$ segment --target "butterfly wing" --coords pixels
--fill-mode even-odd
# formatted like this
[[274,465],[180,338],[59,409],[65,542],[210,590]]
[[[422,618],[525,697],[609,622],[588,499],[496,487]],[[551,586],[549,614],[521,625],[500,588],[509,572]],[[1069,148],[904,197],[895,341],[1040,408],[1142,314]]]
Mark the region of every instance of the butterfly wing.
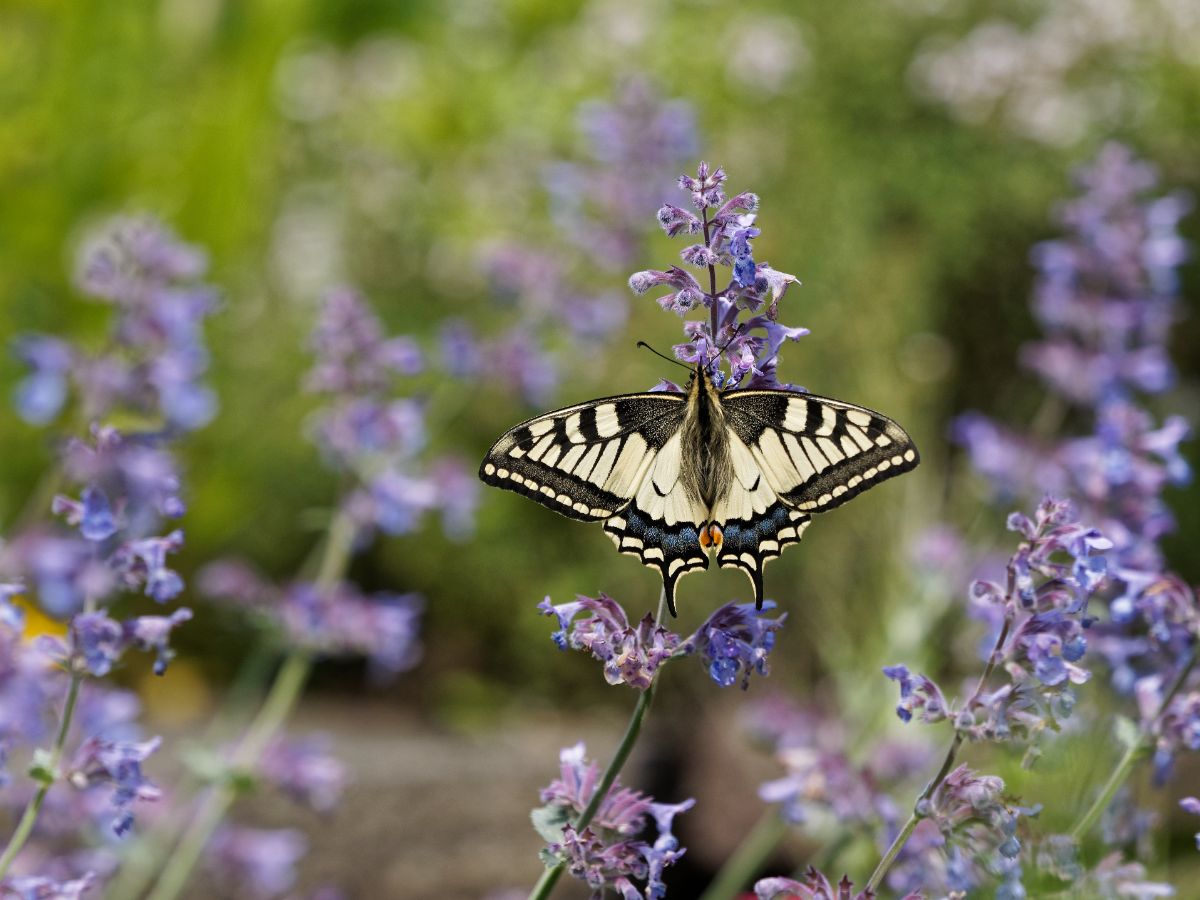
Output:
[[799,540],[812,514],[838,506],[875,484],[917,467],[920,456],[910,437],[899,425],[875,411],[836,400],[790,391],[731,391],[722,395],[735,482],[713,512],[713,520],[722,530],[722,542],[717,561],[724,567],[736,566],[746,571],[753,583],[757,605],[762,603],[762,568],[766,561],[779,555],[783,547]]
[[674,585],[684,573],[709,564],[697,537],[708,512],[689,500],[680,481],[681,458],[679,433],[687,405],[686,396],[664,392],[626,395],[588,402],[538,416],[514,427],[495,442],[479,468],[483,482],[520,493],[564,515],[586,522],[603,521],[605,530],[621,552],[637,556],[644,564],[660,571],[672,613]]

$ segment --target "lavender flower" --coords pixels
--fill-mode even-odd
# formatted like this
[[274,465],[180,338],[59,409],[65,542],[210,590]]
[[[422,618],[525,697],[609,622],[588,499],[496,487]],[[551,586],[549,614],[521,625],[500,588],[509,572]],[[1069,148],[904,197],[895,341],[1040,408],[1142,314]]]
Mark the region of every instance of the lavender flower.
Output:
[[278,738],[264,751],[258,770],[261,777],[297,801],[319,812],[329,812],[338,804],[345,786],[346,774],[344,765],[330,753],[330,740],[325,735],[311,735],[301,739]]
[[250,567],[241,563],[227,561],[206,566],[200,577],[201,591],[214,598],[229,601],[257,613],[280,630],[292,644],[322,655],[335,656],[365,656],[369,661],[374,675],[385,679],[415,666],[420,656],[417,625],[423,603],[417,595],[378,594],[372,597],[364,596],[350,583],[341,583],[325,591],[308,582],[299,582],[280,589],[266,582]]
[[[762,233],[755,224],[758,196],[744,191],[727,200],[724,191],[725,171],[701,162],[695,177],[681,175],[678,186],[690,195],[692,205],[703,214],[699,216],[668,203],[660,208],[657,220],[668,235],[702,234],[705,242],[688,246],[680,253],[684,263],[707,271],[707,278],[699,280],[682,267],[635,272],[628,282],[633,293],[642,294],[663,286],[672,289],[656,298],[659,305],[684,317],[699,307],[708,314],[703,320],[686,320],[683,328],[688,341],[673,348],[679,360],[714,367],[714,380],[723,387],[781,387],[776,377],[777,354],[785,341],[794,341],[808,333],[808,329],[788,327],[778,322],[778,304],[796,278],[755,260],[750,242]],[[723,288],[717,289],[717,267],[730,267],[733,276]],[[722,357],[729,368],[727,373],[718,369]],[[706,279],[713,288],[706,290],[701,282]],[[740,322],[743,313],[753,314]]]
[[307,841],[301,833],[294,829],[261,829],[228,825],[217,832],[207,850],[208,862],[219,881],[230,889],[241,889],[249,896],[263,899],[276,897],[288,890],[296,880],[295,868],[307,850]]
[[883,673],[900,685],[898,716],[906,722],[918,711],[922,722],[931,723],[950,718],[959,732],[972,739],[1004,740],[1017,736],[1032,744],[1045,730],[1057,730],[1057,722],[1071,714],[1076,700],[1071,686],[1085,683],[1091,675],[1080,663],[1088,647],[1086,610],[1088,600],[1104,586],[1107,571],[1103,554],[1112,543],[1096,531],[1073,519],[1067,503],[1047,497],[1038,507],[1033,520],[1019,512],[1009,515],[1008,527],[1025,538],[1007,564],[1006,586],[983,580],[974,581],[970,591],[973,608],[998,631],[990,663],[1002,665],[1009,682],[993,689],[983,683],[960,705],[947,702],[941,688],[925,675],[913,676],[904,665],[886,667]]
[[0,898],[7,900],[81,900],[95,883],[95,877],[91,872],[80,878],[63,881],[57,881],[41,876],[24,876],[7,878],[0,882]]
[[1188,255],[1176,228],[1190,203],[1179,194],[1143,199],[1156,182],[1153,170],[1120,145],[1105,146],[1094,164],[1081,170],[1079,178],[1084,194],[1060,208],[1059,218],[1068,236],[1039,246],[1033,257],[1039,271],[1033,309],[1046,338],[1023,349],[1022,361],[1045,381],[1050,393],[1089,411],[1095,424],[1090,434],[1045,445],[977,417],[960,421],[958,435],[985,476],[1011,494],[1048,488],[1074,497],[1082,513],[1113,541],[1109,565],[1108,619],[1093,629],[1091,644],[1110,667],[1115,688],[1130,693],[1139,677],[1170,671],[1197,634],[1191,592],[1166,571],[1159,540],[1175,526],[1161,494],[1168,485],[1184,483],[1191,475],[1178,447],[1189,431],[1183,419],[1173,416],[1160,425],[1139,404],[1143,395],[1161,393],[1173,380],[1166,345],[1178,306],[1176,269]]
[[210,288],[197,283],[207,266],[198,250],[179,241],[164,225],[147,217],[115,217],[86,239],[80,255],[78,280],[81,290],[112,305],[115,315],[108,349],[95,356],[60,339],[34,335],[19,339],[16,352],[32,371],[17,387],[15,399],[19,414],[32,424],[44,425],[56,419],[68,402],[70,382],[74,382],[85,415],[90,419],[101,419],[118,407],[160,418],[169,430],[192,430],[207,424],[216,412],[216,397],[204,381],[209,358],[202,332],[204,320],[215,310],[215,297]]
[[[682,642],[679,636],[658,625],[649,613],[640,621],[636,629],[630,626],[623,607],[603,593],[595,599],[580,595],[574,602],[552,606],[548,596],[537,607],[544,615],[557,617],[559,628],[552,636],[560,650],[575,649],[588,653],[604,663],[604,678],[610,684],[627,684],[639,690],[645,690],[650,686],[659,667],[676,653]],[[580,614],[586,614],[584,618],[576,620]]]
[[141,743],[108,741],[98,738],[89,738],[79,747],[67,777],[71,784],[80,789],[89,788],[101,783],[111,783],[114,788],[110,802],[118,813],[111,826],[118,837],[128,834],[133,824],[132,805],[138,800],[149,801],[158,800],[162,793],[142,773],[141,764],[161,745],[161,739],[155,738]]
[[345,288],[328,293],[311,342],[317,358],[308,378],[309,389],[328,396],[328,406],[317,413],[313,426],[313,436],[329,466],[355,477],[357,484],[342,503],[364,535],[375,527],[393,536],[415,531],[426,514],[441,508],[446,532],[458,536],[470,528],[478,485],[461,464],[448,458],[430,461],[421,457],[426,448],[425,407],[415,399],[392,397],[398,378],[412,378],[424,369],[423,355],[411,337],[385,337],[381,323],[358,294]]
[[[694,799],[677,804],[660,804],[641,793],[621,786],[618,780],[613,782],[589,825],[579,831],[571,823],[590,802],[597,788],[600,775],[596,764],[585,761],[585,746],[581,743],[560,752],[560,777],[541,792],[541,799],[545,805],[533,812],[535,826],[549,844],[543,854],[548,862],[563,861],[573,876],[587,884],[596,900],[611,889],[623,897],[656,900],[665,896],[664,871],[685,853],[672,833],[673,817],[693,807]],[[652,817],[658,834],[652,845],[637,838]],[[634,881],[645,882],[644,889],[635,888]]]
[[[852,893],[854,885],[845,875],[836,885],[832,885],[825,875],[810,866],[805,873],[802,881],[780,877],[762,878],[754,884],[755,896],[760,900],[786,900],[793,897],[799,900],[874,900],[876,893],[868,889]],[[917,890],[905,894],[901,900],[921,900],[925,896]]]
[[623,607],[603,593],[597,599],[580,595],[574,602],[554,605],[547,596],[538,606],[543,615],[557,617],[559,629],[551,636],[561,650],[572,649],[580,650],[603,662],[605,679],[612,685],[624,683],[639,690],[648,689],[661,665],[671,658],[698,655],[707,661],[710,676],[721,686],[729,686],[739,681],[745,690],[753,673],[768,674],[768,656],[774,645],[774,634],[781,626],[787,614],[773,620],[765,616],[775,605],[767,604],[762,611],[756,611],[753,604],[727,604],[717,609],[696,632],[685,639],[659,625],[649,612],[634,629],[629,622]]

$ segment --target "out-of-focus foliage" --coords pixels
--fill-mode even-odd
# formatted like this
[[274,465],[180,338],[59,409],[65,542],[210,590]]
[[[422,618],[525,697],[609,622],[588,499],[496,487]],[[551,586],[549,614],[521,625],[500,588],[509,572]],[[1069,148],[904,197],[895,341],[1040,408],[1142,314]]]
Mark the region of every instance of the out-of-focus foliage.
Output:
[[[543,177],[551,161],[587,159],[591,149],[575,127],[580,102],[614,97],[631,76],[648,78],[661,95],[693,104],[704,157],[720,163],[764,197],[757,254],[800,277],[787,317],[814,332],[784,363],[781,379],[885,410],[909,427],[927,460],[920,472],[833,516],[767,572],[768,587],[797,621],[783,668],[797,675],[855,679],[891,647],[925,637],[930,621],[910,621],[908,634],[872,633],[879,609],[908,602],[892,583],[906,536],[938,513],[953,458],[944,435],[949,415],[967,406],[1022,411],[1029,396],[1015,370],[1015,345],[1029,334],[1027,247],[1050,232],[1048,212],[1069,168],[1110,136],[1126,140],[1161,167],[1167,184],[1200,187],[1194,144],[1200,124],[1199,22],[1183,1],[989,5],[877,0],[852,4],[597,2],[332,3],[177,0],[140,4],[59,4],[16,0],[0,10],[0,334],[46,330],[99,341],[100,315],[72,295],[69,258],[81,226],[113,211],[148,208],[209,252],[224,304],[210,327],[221,416],[191,444],[188,569],[235,548],[277,574],[294,570],[310,549],[306,535],[325,520],[334,485],[301,435],[314,401],[296,387],[307,364],[303,346],[321,290],[339,282],[360,286],[390,324],[434,344],[442,318],[464,318],[484,334],[512,324],[516,314],[488,284],[485,248],[503,240],[561,245]],[[455,545],[434,532],[391,542],[362,565],[364,581],[429,596],[426,700],[451,706],[488,700],[500,685],[556,682],[572,689],[595,682],[588,667],[534,648],[547,639],[535,602],[601,590],[654,603],[654,578],[591,529],[568,524],[516,497],[488,496],[475,536]],[[671,321],[644,298],[632,298],[628,327],[606,357],[571,360],[556,396],[561,402],[647,387],[667,365],[631,347],[639,337],[663,347],[677,339]],[[440,441],[475,458],[497,433],[530,412],[520,398],[488,389],[439,393]],[[0,417],[0,517],[11,522],[50,450],[10,414]],[[740,574],[709,572],[681,590],[681,614],[690,627],[745,588]],[[1174,498],[1183,528],[1172,547],[1194,546],[1200,524],[1194,492]],[[623,289],[618,276],[580,257],[571,276],[596,290]],[[1185,375],[1196,370],[1196,324],[1181,327],[1176,356]],[[229,640],[200,617],[184,641]],[[637,269],[672,251],[662,238],[651,238]],[[19,370],[4,358],[0,386],[11,388]],[[1179,554],[1182,574],[1200,578],[1200,563]],[[1197,275],[1186,269],[1184,296],[1196,296]],[[1194,396],[1168,400],[1195,409]]]

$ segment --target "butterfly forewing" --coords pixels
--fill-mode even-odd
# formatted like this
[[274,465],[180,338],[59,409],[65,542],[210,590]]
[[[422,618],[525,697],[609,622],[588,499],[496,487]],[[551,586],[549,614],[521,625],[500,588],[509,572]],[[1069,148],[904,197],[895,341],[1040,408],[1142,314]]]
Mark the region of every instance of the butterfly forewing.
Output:
[[664,445],[678,432],[686,401],[678,394],[648,393],[603,399],[557,410],[519,424],[504,434],[490,449],[480,468],[480,478],[488,484],[522,493],[560,513],[584,521],[603,521],[627,506],[637,494],[644,476]]
[[893,421],[874,411],[837,400],[788,391],[733,391],[722,397],[728,427],[746,446],[782,503],[803,513],[817,513],[838,506],[875,484],[917,467],[919,455],[907,433]]

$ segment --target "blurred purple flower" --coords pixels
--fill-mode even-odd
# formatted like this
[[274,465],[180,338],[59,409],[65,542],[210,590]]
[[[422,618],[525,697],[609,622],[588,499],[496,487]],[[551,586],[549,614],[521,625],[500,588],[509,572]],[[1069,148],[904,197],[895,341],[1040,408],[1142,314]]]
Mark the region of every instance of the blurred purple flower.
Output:
[[[1182,798],[1179,802],[1180,807],[1186,812],[1195,815],[1200,815],[1200,799],[1192,796]],[[1195,837],[1197,849],[1200,849],[1200,833],[1196,833]]]
[[213,869],[218,881],[230,891],[237,891],[254,898],[275,898],[287,891],[296,881],[296,867],[307,851],[309,843],[297,829],[263,829],[238,826],[225,826],[215,834],[206,851],[208,864]]
[[160,737],[141,742],[116,742],[94,737],[86,739],[76,753],[67,776],[71,784],[80,789],[90,788],[98,784],[113,784],[111,803],[118,813],[111,826],[118,837],[124,837],[133,826],[132,806],[137,801],[151,801],[159,799],[161,792],[143,774],[141,765],[161,744]]
[[368,659],[374,677],[389,678],[416,665],[421,655],[417,625],[424,602],[415,594],[398,595],[386,593],[365,597],[350,583],[342,583],[322,592],[312,583],[298,582],[281,589],[266,582],[249,566],[231,560],[209,565],[200,572],[200,590],[212,598],[229,601],[254,611],[279,628],[290,642],[320,655],[335,656],[362,656]]
[[329,467],[353,476],[356,484],[343,499],[343,506],[364,536],[376,528],[392,536],[413,532],[428,513],[441,510],[445,532],[459,538],[471,529],[477,493],[476,481],[459,461],[448,457],[427,459],[426,405],[414,398],[393,396],[397,378],[416,375],[424,369],[423,355],[410,337],[386,337],[381,323],[360,295],[345,288],[327,294],[312,341],[316,359],[308,380],[309,388],[327,396],[328,404],[313,417],[312,435]]
[[45,425],[54,420],[67,404],[70,381],[75,383],[84,415],[91,420],[103,418],[118,407],[161,418],[168,429],[192,430],[207,424],[216,412],[215,394],[203,381],[209,361],[202,333],[203,322],[215,309],[215,296],[209,288],[196,283],[208,265],[198,250],[179,241],[164,225],[148,217],[117,216],[102,225],[82,245],[78,266],[78,284],[84,292],[113,304],[114,319],[108,348],[94,356],[60,339],[33,335],[19,339],[16,352],[31,370],[15,391],[18,411],[31,424]]
[[[867,889],[853,893],[854,884],[845,876],[834,886],[827,877],[811,865],[805,872],[802,880],[779,877],[760,878],[754,885],[755,896],[760,900],[873,900],[876,896],[874,891]],[[900,900],[923,900],[924,895],[918,891],[912,891],[905,894]]]
[[338,804],[345,786],[346,772],[344,764],[330,753],[331,742],[326,735],[310,735],[300,739],[279,737],[268,746],[259,762],[258,773],[266,781],[297,801],[319,812],[329,812]]
[[57,881],[43,876],[13,876],[0,881],[0,898],[7,900],[81,900],[95,884],[95,876],[91,873],[87,873],[83,877],[66,881]]

